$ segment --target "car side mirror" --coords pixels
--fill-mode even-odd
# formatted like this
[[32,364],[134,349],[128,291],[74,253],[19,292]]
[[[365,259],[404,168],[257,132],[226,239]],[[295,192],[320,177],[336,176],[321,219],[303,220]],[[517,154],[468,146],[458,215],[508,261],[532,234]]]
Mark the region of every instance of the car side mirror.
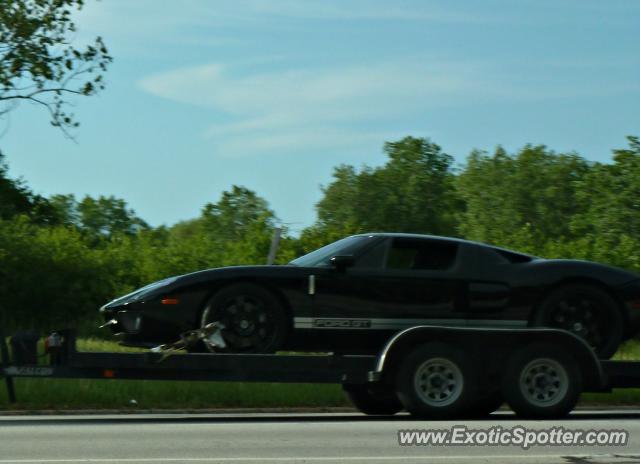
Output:
[[338,256],[333,256],[330,260],[331,265],[337,270],[344,270],[349,267],[353,266],[355,263],[355,258],[351,255],[336,255]]

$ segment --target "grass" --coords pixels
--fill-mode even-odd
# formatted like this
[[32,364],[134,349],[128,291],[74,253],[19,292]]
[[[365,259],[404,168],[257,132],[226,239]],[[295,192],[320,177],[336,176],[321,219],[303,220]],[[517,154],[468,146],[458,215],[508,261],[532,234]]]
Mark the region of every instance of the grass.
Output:
[[630,340],[621,345],[617,353],[614,355],[613,359],[617,360],[640,361],[640,341],[636,340]]
[[98,380],[58,380],[16,379],[16,386],[19,402],[9,406],[5,392],[0,399],[0,409],[190,409],[213,408],[261,408],[346,406],[347,402],[339,386],[302,384],[298,385],[282,384],[158,381]]
[[[581,396],[581,405],[592,405],[596,404],[609,405],[635,405],[640,404],[640,389],[614,389],[612,393],[586,393]],[[613,360],[636,361],[640,361],[640,341],[636,340],[630,340],[622,345],[614,356]]]
[[[215,382],[171,381],[160,381],[56,379],[14,379],[19,403],[9,404],[5,386],[0,384],[0,410],[95,409],[141,410],[158,409],[248,408],[327,407],[350,406],[339,385]],[[611,393],[583,394],[581,405],[620,405],[640,403],[640,389],[619,389]],[[78,340],[78,351],[98,351],[135,352],[140,350],[121,346],[114,342],[90,338]],[[624,344],[613,359],[621,360],[640,360],[640,342],[634,340]]]

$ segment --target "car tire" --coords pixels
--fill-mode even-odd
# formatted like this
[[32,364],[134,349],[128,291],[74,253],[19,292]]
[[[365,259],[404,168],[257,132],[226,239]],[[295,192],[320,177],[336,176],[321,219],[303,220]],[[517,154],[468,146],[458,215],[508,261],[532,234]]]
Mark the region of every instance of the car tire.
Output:
[[540,326],[558,328],[570,331],[587,341],[601,359],[609,359],[617,350],[624,337],[624,323],[619,306],[613,298],[604,291],[597,287],[584,284],[573,284],[561,287],[552,292],[541,304],[533,320],[533,326]]
[[519,350],[507,360],[507,365],[502,384],[502,392],[509,406],[519,416],[527,418],[557,418],[565,416],[574,408],[580,396],[582,383],[581,373],[574,358],[558,349],[539,344],[533,344]]
[[461,417],[469,411],[476,397],[477,378],[475,369],[470,359],[460,350],[453,346],[443,343],[429,343],[410,352],[401,365],[396,378],[396,390],[399,398],[405,409],[416,417],[434,419],[443,419]]
[[228,286],[221,289],[212,296],[206,305],[202,313],[201,322],[202,327],[212,322],[217,321],[223,323],[222,335],[227,345],[225,349],[214,349],[218,351],[240,353],[273,353],[282,348],[287,335],[289,325],[286,312],[278,298],[268,290],[258,285],[247,283],[241,283]]
[[390,388],[379,388],[363,385],[342,387],[350,401],[357,410],[368,415],[393,415],[399,412],[403,409],[403,405],[398,398],[396,393]]

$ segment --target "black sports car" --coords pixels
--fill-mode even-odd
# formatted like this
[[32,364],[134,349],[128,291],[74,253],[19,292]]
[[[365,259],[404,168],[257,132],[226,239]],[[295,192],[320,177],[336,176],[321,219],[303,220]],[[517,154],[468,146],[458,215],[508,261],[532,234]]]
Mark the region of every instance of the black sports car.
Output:
[[201,271],[156,282],[110,302],[100,310],[114,332],[124,334],[124,344],[148,346],[176,340],[180,333],[218,321],[224,326],[222,333],[229,352],[272,352],[284,349],[363,353],[376,352],[393,333],[414,325],[451,325],[501,327],[538,326],[558,327],[574,332],[588,341],[601,357],[610,357],[623,340],[640,330],[640,275],[592,262],[569,260],[548,260],[492,246],[458,239],[410,234],[373,233],[347,237],[294,260],[289,265],[227,267]]

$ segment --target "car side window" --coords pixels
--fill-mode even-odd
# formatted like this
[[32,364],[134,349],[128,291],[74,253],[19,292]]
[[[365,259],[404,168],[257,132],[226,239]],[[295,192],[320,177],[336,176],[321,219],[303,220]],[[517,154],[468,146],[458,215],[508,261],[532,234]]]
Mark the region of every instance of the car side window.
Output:
[[438,240],[430,240],[398,237],[394,239],[388,254],[386,267],[390,269],[438,270],[445,270],[453,266],[459,246],[455,243]]
[[368,269],[380,269],[384,267],[385,258],[388,242],[387,240],[381,240],[375,245],[363,253],[358,259],[354,267]]

